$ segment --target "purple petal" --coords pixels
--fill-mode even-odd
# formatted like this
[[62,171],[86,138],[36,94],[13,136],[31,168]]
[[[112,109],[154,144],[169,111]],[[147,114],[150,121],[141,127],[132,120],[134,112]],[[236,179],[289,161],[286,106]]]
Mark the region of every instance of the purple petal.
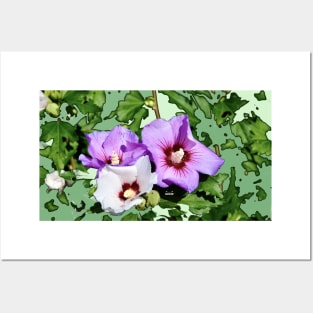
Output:
[[103,131],[96,131],[94,132],[86,135],[89,144],[88,149],[89,154],[94,158],[95,158],[104,162],[106,158],[105,159],[105,155],[104,151],[102,147],[104,141],[105,141],[109,134],[109,132]]
[[184,189],[189,192],[191,192],[197,188],[199,183],[199,176],[198,172],[186,166],[185,167],[180,169],[176,169],[175,167],[169,167],[165,172],[163,176],[163,182],[164,182],[169,185],[174,184]]
[[84,166],[98,169],[103,167],[105,164],[105,163],[101,161],[96,158],[92,158],[88,157],[83,154],[81,154],[78,159],[82,162]]
[[223,164],[224,164],[224,160],[218,156],[211,150],[204,145],[199,142],[196,142],[196,144],[192,149],[190,152],[190,159],[187,163],[187,166],[199,172],[210,175],[215,175]]
[[171,125],[174,136],[175,143],[185,148],[186,149],[191,149],[194,144],[195,139],[193,138],[189,123],[189,120],[187,115],[183,115],[179,116],[172,117],[170,121],[169,121]]
[[113,128],[104,142],[102,146],[105,154],[107,156],[111,156],[113,151],[119,155],[120,156],[122,156],[123,152],[121,149],[121,147],[126,145],[127,142],[131,142],[138,143],[139,141],[137,135],[128,129],[124,127],[118,125]]
[[142,131],[142,141],[148,148],[152,154],[154,160],[154,155],[157,149],[162,150],[166,149],[168,147],[172,147],[174,144],[174,137],[173,133],[172,128],[169,122],[163,119],[157,119],[152,122],[144,127]]
[[142,156],[147,155],[149,154],[146,146],[140,143],[128,142],[127,141],[125,148],[121,150],[124,150],[123,153],[122,165],[132,165]]

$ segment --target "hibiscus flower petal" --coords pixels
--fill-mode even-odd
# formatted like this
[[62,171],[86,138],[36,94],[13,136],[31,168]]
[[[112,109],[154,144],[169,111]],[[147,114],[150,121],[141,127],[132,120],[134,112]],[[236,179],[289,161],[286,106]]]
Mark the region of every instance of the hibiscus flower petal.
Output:
[[152,122],[144,127],[142,131],[142,141],[148,148],[151,152],[154,160],[155,152],[161,151],[168,147],[173,146],[174,142],[174,137],[173,133],[172,128],[169,122],[163,119],[157,119]]
[[197,188],[199,183],[199,175],[197,171],[190,168],[186,167],[179,169],[174,168],[176,167],[169,167],[165,172],[163,176],[163,182],[164,182],[169,185],[174,184],[184,189],[189,192],[191,192]]
[[140,143],[131,142],[127,141],[125,146],[120,147],[123,151],[123,156],[122,165],[133,165],[141,156],[149,154],[146,146]]
[[125,183],[133,183],[137,178],[137,170],[135,166],[111,166],[107,165],[106,167],[108,171],[112,172],[120,177],[120,180],[122,184]]
[[139,197],[136,198],[132,199],[130,199],[126,200],[124,204],[124,209],[123,207],[124,211],[125,211],[136,205],[140,204],[142,202],[143,198]]
[[185,148],[186,149],[191,149],[195,144],[195,140],[192,135],[192,133],[190,127],[189,120],[187,115],[183,115],[179,116],[176,116],[172,118],[169,122],[171,125],[173,132],[175,143],[176,144]]
[[190,152],[191,156],[190,155],[190,159],[187,163],[187,166],[201,173],[211,175],[211,176],[216,174],[220,168],[224,163],[224,160],[218,156],[211,150],[207,147],[199,142],[196,142],[196,145],[194,146]]
[[124,203],[119,197],[119,193],[122,189],[122,185],[118,175],[111,172],[105,167],[100,173],[99,177],[97,180],[97,188],[94,194],[97,201],[100,202],[103,210],[108,212],[115,213],[120,213],[124,211],[123,207]]
[[148,192],[152,190],[153,186],[157,182],[157,178],[156,173],[151,173],[151,165],[148,156],[143,156],[137,161],[135,165],[137,169],[137,181],[140,187],[140,193],[144,192]]
[[88,152],[92,157],[102,161],[104,162],[106,158],[105,157],[104,151],[102,147],[102,145],[105,140],[108,136],[110,132],[102,131],[95,131],[94,133],[88,134],[85,135],[87,139],[89,144],[88,147]]
[[91,158],[86,156],[82,154],[81,154],[78,159],[82,162],[84,166],[93,168],[97,168],[98,169],[104,166],[105,164],[105,163],[96,158]]
[[138,143],[139,140],[136,134],[124,127],[118,125],[113,128],[104,142],[103,141],[102,148],[106,156],[111,156],[113,152],[117,153],[120,157],[122,156],[123,152],[121,149],[121,147],[126,145],[127,142],[131,142]]

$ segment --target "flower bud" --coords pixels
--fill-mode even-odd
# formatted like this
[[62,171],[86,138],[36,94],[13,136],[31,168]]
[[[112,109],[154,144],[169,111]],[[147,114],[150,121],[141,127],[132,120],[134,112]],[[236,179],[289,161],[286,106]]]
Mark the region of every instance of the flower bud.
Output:
[[47,106],[46,107],[46,112],[52,116],[55,117],[59,116],[60,112],[60,108],[57,104],[52,102],[48,102]]
[[143,201],[139,204],[136,206],[136,209],[140,211],[142,211],[146,209],[146,201],[144,198]]
[[61,101],[62,95],[61,91],[57,90],[46,90],[45,93],[45,95],[49,98],[54,102],[58,102],[60,99]]
[[53,173],[50,173],[46,175],[45,182],[49,189],[56,189],[60,191],[62,191],[64,188],[66,183],[65,179],[59,176],[58,171],[54,171]]
[[40,110],[44,110],[48,104],[49,100],[49,99],[41,90],[40,93]]
[[144,99],[146,100],[144,101],[145,105],[146,105],[151,108],[153,108],[155,105],[155,101],[154,97],[151,96]]
[[159,204],[160,200],[160,195],[158,191],[154,190],[151,191],[145,195],[146,203],[146,207],[150,206],[153,207]]

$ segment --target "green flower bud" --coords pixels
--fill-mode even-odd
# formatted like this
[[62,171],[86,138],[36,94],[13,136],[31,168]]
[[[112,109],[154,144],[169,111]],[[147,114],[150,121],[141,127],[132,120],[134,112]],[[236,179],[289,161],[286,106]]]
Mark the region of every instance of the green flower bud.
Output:
[[62,100],[62,92],[58,90],[46,90],[44,94],[54,102],[58,102],[61,98]]
[[151,108],[153,108],[155,105],[155,101],[154,97],[151,96],[144,99],[146,100],[144,101],[145,105],[146,105]]
[[49,101],[46,107],[46,112],[52,116],[55,117],[59,116],[60,112],[60,108],[59,107],[56,103],[52,102]]
[[146,209],[146,201],[144,198],[143,201],[139,204],[136,206],[136,209],[140,211],[142,211]]
[[158,191],[154,190],[151,191],[144,196],[147,201],[147,202],[146,206],[148,207],[149,206],[153,207],[159,204],[160,200],[160,195]]

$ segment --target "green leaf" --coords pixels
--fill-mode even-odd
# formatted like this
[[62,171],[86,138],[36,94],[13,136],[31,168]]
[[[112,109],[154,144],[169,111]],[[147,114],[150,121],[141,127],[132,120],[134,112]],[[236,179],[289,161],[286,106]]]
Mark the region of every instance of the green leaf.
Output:
[[51,147],[49,146],[45,147],[47,148],[41,149],[40,150],[40,155],[44,157],[47,157],[48,158],[50,154],[51,150]]
[[228,189],[224,193],[224,198],[222,199],[222,203],[214,207],[208,212],[209,216],[208,215],[209,220],[218,220],[218,221],[230,219],[237,219],[240,214],[240,218],[247,218],[247,214],[241,209],[241,204],[245,204],[246,200],[251,198],[254,193],[249,193],[239,196],[240,191],[240,187],[237,187],[235,183],[236,179],[236,174],[235,167],[231,167],[231,174]]
[[60,175],[58,175],[66,180],[73,180],[74,176],[75,178],[75,173],[71,171],[66,171],[62,173]]
[[78,145],[78,137],[75,132],[75,128],[70,124],[66,122],[62,122],[59,118],[58,121],[47,122],[41,126],[42,133],[39,139],[46,142],[52,139],[54,140],[46,156],[50,158],[53,162],[58,170],[61,171],[69,161],[72,156],[76,153]]
[[177,208],[173,208],[175,209],[170,209],[168,212],[170,216],[170,217],[174,217],[181,216],[185,214],[186,213]]
[[70,203],[72,207],[73,207],[76,212],[80,212],[85,209],[86,205],[87,204],[83,201],[82,200],[80,206],[75,204],[75,203],[72,202]]
[[267,139],[265,140],[255,140],[251,145],[251,153],[255,153],[260,155],[262,154],[271,155],[271,141]]
[[140,135],[140,127],[142,120],[147,118],[149,114],[149,111],[145,108],[141,107],[138,111],[134,116],[134,118],[133,122],[129,125],[129,129],[134,132],[138,135]]
[[89,210],[88,211],[88,212],[93,213],[100,214],[98,213],[103,213],[103,211],[100,203],[98,202],[97,202],[92,206],[91,206]]
[[74,219],[74,221],[81,221],[86,215],[86,213],[83,213],[83,214]]
[[261,215],[259,211],[256,211],[255,213],[250,216],[248,220],[251,221],[271,221],[271,220],[267,215],[263,216]]
[[145,213],[146,214],[141,215],[141,219],[145,221],[153,221],[156,216],[156,213],[151,210]]
[[138,215],[135,213],[129,212],[128,214],[124,215],[121,219],[121,221],[138,221]]
[[199,221],[201,218],[199,216],[195,215],[190,215],[188,219],[190,221]]
[[216,196],[220,198],[223,198],[222,187],[223,182],[226,180],[229,175],[224,173],[220,173],[214,176],[201,176],[201,179],[197,190],[200,191],[204,191],[207,195],[211,195]]
[[193,127],[199,123],[200,121],[195,115],[195,111],[197,108],[196,104],[193,101],[186,97],[175,91],[160,90],[159,92],[169,97],[169,102],[175,104],[179,109],[184,111],[188,116],[189,118],[190,126]]
[[237,146],[234,140],[232,139],[226,139],[226,142],[223,144],[221,144],[221,150],[229,149],[233,149],[237,147]]
[[202,95],[206,96],[209,99],[213,99],[211,92],[207,90],[188,90],[187,93],[194,95]]
[[102,220],[103,221],[112,221],[112,218],[108,215],[103,215]]
[[255,172],[256,176],[260,174],[259,172],[258,165],[260,168],[264,162],[266,166],[271,165],[271,160],[262,156],[263,155],[271,156],[271,142],[268,138],[266,133],[271,130],[270,126],[264,122],[252,111],[250,117],[247,113],[244,119],[231,125],[231,131],[234,136],[240,137],[241,141],[244,146],[240,151],[245,154],[247,158],[247,161],[243,162],[242,165],[248,172]]
[[178,207],[178,206],[177,202],[175,202],[161,198],[160,199],[159,206],[163,208],[174,208]]
[[46,175],[50,172],[42,166],[40,166],[40,186],[44,184],[45,182]]
[[97,188],[96,184],[95,186],[91,187],[88,192],[88,196],[91,197],[92,197]]
[[[118,104],[117,109],[111,113],[109,117],[114,117],[113,116],[116,114],[116,119],[120,122],[128,123],[129,121],[133,120],[138,112],[142,107],[145,101],[143,96],[142,95],[139,91],[130,91],[130,92],[126,94],[124,100],[118,102]],[[112,116],[112,113],[114,113],[114,115]]]
[[264,91],[264,90],[262,90],[258,93],[254,93],[254,97],[259,101],[266,100],[267,98],[266,99],[266,95]]
[[193,213],[197,214],[207,212],[211,211],[210,210],[210,202],[202,197],[195,194],[187,194],[181,201],[180,203],[185,204],[189,206],[189,210]]
[[222,125],[226,125],[227,123],[232,124],[235,116],[235,112],[241,108],[243,106],[249,102],[249,101],[245,100],[241,100],[241,98],[235,93],[231,93],[229,98],[225,97],[220,98],[218,103],[214,105],[213,104],[213,108],[214,118],[218,126]]
[[[213,142],[210,136],[207,132],[201,132],[201,136],[205,138],[202,141],[200,138],[199,142],[200,140],[205,146],[209,147]],[[197,136],[193,136],[196,138],[197,138]]]
[[45,203],[44,206],[49,212],[51,212],[55,211],[59,208],[58,206],[54,204],[54,199],[51,199],[51,200]]
[[196,95],[195,94],[192,98],[196,103],[196,104],[203,112],[206,118],[210,119],[212,117],[211,106],[210,104],[205,97]]
[[58,198],[60,202],[66,205],[69,205],[69,202],[66,195],[64,191],[63,190],[60,194],[58,191],[57,195],[57,199]]
[[90,90],[92,91],[67,91],[64,96],[64,101],[70,105],[76,105],[80,111],[84,114],[91,113],[102,112],[102,109],[106,99],[105,100],[105,95],[104,91],[96,91]]
[[258,201],[262,201],[262,200],[266,199],[267,195],[267,194],[264,189],[259,186],[256,186],[256,189],[259,191],[256,193],[257,199],[258,197]]
[[79,127],[80,127],[82,132],[84,133],[88,133],[92,132],[95,126],[96,125],[101,122],[102,122],[101,114],[99,113],[91,114],[91,113],[81,119],[78,123]]
[[258,175],[259,171],[258,172],[257,164],[255,162],[249,161],[245,161],[241,163],[243,164],[242,165],[244,169],[248,172],[256,172],[256,175]]
[[231,127],[231,130],[234,136],[240,137],[243,144],[252,144],[256,142],[259,146],[262,141],[268,141],[266,133],[271,130],[270,126],[264,122],[252,111],[251,116],[246,116],[246,118],[239,122],[234,123]]
[[234,221],[247,220],[247,215],[244,211],[236,209],[236,210],[233,211],[235,212],[228,212],[227,219],[227,221]]

